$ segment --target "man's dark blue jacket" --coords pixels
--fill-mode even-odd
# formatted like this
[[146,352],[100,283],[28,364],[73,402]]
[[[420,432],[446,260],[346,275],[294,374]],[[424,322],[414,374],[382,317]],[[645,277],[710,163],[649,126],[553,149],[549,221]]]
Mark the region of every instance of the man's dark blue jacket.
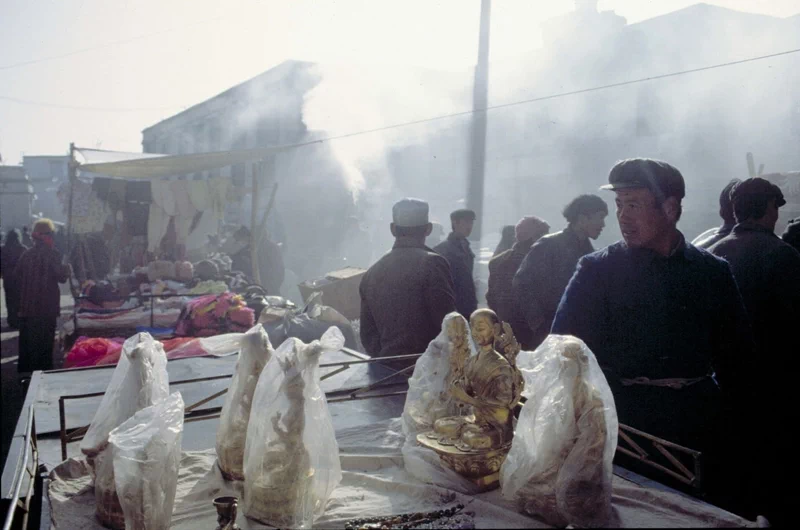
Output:
[[[664,257],[651,250],[630,248],[622,241],[582,258],[560,302],[551,332],[576,336],[583,340],[596,356],[615,394],[620,421],[636,427],[651,429],[651,434],[668,437],[674,434],[673,441],[691,443],[702,427],[705,408],[700,402],[716,401],[717,388],[740,395],[746,362],[751,360],[753,345],[749,322],[735,281],[727,262],[682,240],[670,257]],[[705,383],[679,390],[623,385],[620,380],[646,377],[650,379],[695,378],[713,375],[717,385],[709,378]],[[675,433],[669,423],[679,423],[684,432]],[[684,409],[698,407],[693,411]]]

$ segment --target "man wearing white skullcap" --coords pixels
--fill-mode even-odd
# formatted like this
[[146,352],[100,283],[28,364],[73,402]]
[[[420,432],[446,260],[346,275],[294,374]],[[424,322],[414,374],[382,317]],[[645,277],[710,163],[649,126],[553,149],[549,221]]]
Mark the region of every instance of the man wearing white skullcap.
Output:
[[[429,209],[427,202],[418,199],[406,198],[396,203],[392,209],[393,221],[389,227],[396,240],[392,250],[375,263],[364,276],[360,285],[361,305],[360,336],[367,353],[375,357],[422,353],[441,330],[442,321],[447,314],[455,310],[455,297],[452,277],[448,261],[425,246],[425,239],[431,232],[432,226],[428,219]],[[411,361],[391,364],[398,368],[412,365]]]

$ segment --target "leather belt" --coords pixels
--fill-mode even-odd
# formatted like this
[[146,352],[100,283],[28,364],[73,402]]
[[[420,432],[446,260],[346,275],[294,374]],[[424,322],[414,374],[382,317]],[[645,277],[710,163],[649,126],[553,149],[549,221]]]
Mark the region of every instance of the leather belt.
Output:
[[620,380],[623,386],[631,386],[635,385],[661,387],[671,388],[678,390],[695,384],[708,379],[708,376],[701,376],[703,377],[691,378],[679,378],[657,379],[650,379],[646,377],[639,377],[631,379],[622,378]]

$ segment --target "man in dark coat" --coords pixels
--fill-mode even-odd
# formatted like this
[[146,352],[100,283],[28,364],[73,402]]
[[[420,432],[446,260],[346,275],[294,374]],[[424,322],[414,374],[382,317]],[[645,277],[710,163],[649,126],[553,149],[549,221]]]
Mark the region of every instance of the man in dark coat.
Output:
[[14,275],[16,265],[22,255],[28,248],[20,243],[20,236],[18,231],[13,229],[7,234],[5,242],[0,253],[0,276],[4,281],[3,286],[5,293],[7,312],[7,321],[9,326],[13,329],[18,329],[19,325],[18,315],[20,295],[19,286]]
[[[758,491],[764,514],[772,524],[779,527],[789,523],[792,498],[783,485],[784,469],[782,463],[786,455],[791,453],[794,428],[786,421],[791,412],[790,404],[794,399],[793,391],[797,369],[797,341],[793,341],[791,332],[798,324],[800,313],[800,253],[775,235],[774,230],[778,217],[778,209],[786,203],[779,187],[764,179],[756,177],[741,182],[733,189],[732,196],[734,212],[737,222],[732,233],[711,247],[709,251],[729,262],[751,321],[760,363],[755,363],[750,374],[756,400],[746,416],[759,418],[760,425],[768,426],[771,435],[767,438],[761,436],[754,440],[752,458],[757,464],[755,481],[762,485]],[[794,343],[794,353],[785,348]]]
[[695,247],[707,249],[730,233],[736,223],[733,211],[733,207],[730,194],[734,186],[742,180],[733,178],[723,189],[720,194],[719,201],[719,214],[724,223],[719,227],[707,230],[695,238],[692,242]]
[[540,345],[549,333],[559,302],[580,258],[594,251],[590,239],[597,239],[605,225],[605,218],[608,214],[608,207],[603,199],[595,195],[582,195],[572,200],[564,209],[563,214],[569,225],[564,230],[544,237],[535,243],[522,262],[513,280],[512,286],[518,310],[523,316],[531,333],[526,349],[534,349]]
[[455,290],[455,303],[458,312],[468,320],[473,312],[477,309],[477,299],[475,283],[473,276],[474,260],[475,256],[471,249],[468,239],[472,231],[476,216],[472,210],[460,209],[451,213],[451,219],[452,231],[445,241],[435,247],[434,251],[447,259],[452,273]]
[[512,288],[513,279],[521,263],[533,244],[548,233],[550,227],[546,222],[534,216],[526,216],[513,228],[515,241],[511,248],[500,253],[489,261],[489,268],[488,289],[486,297],[489,306],[501,320],[510,324],[516,338],[525,350],[529,349],[532,336],[532,332],[523,315],[517,308]]
[[[361,300],[360,323],[360,336],[367,353],[375,357],[381,357],[422,353],[441,330],[443,319],[449,313],[455,311],[455,298],[452,276],[447,261],[424,244],[425,238],[430,234],[432,227],[428,220],[428,203],[417,199],[403,199],[393,206],[393,220],[389,228],[396,239],[393,249],[370,267],[363,277],[359,288]],[[413,366],[412,362],[392,363],[396,367]]]
[[18,262],[14,273],[20,289],[20,302],[19,311],[20,321],[18,374],[25,374],[38,370],[48,370],[53,368],[53,351],[56,325],[60,310],[60,292],[58,284],[66,282],[71,272],[69,265],[62,265],[62,256],[55,248],[53,237],[54,225],[49,219],[39,219],[34,226],[33,234],[34,246],[23,253]]
[[551,332],[577,336],[593,351],[612,389],[620,422],[675,443],[706,453],[707,477],[712,484],[721,477],[712,442],[714,434],[727,433],[727,445],[733,445],[746,426],[731,421],[720,423],[723,390],[735,398],[743,391],[744,363],[752,359],[753,346],[746,314],[730,267],[722,260],[688,243],[676,226],[681,214],[685,185],[680,171],[665,162],[647,159],[631,159],[618,162],[609,173],[609,185],[602,187],[616,192],[617,217],[624,240],[582,258],[561,300]]

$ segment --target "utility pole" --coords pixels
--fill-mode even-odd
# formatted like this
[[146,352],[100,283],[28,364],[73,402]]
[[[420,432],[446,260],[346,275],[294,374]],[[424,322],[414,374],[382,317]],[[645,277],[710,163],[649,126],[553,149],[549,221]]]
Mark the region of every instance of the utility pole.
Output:
[[486,134],[487,122],[486,109],[488,105],[488,80],[491,0],[481,0],[481,7],[478,58],[474,76],[473,101],[473,115],[471,135],[469,176],[467,192],[467,207],[475,212],[476,220],[471,237],[473,241],[480,241],[482,234],[485,165]]

